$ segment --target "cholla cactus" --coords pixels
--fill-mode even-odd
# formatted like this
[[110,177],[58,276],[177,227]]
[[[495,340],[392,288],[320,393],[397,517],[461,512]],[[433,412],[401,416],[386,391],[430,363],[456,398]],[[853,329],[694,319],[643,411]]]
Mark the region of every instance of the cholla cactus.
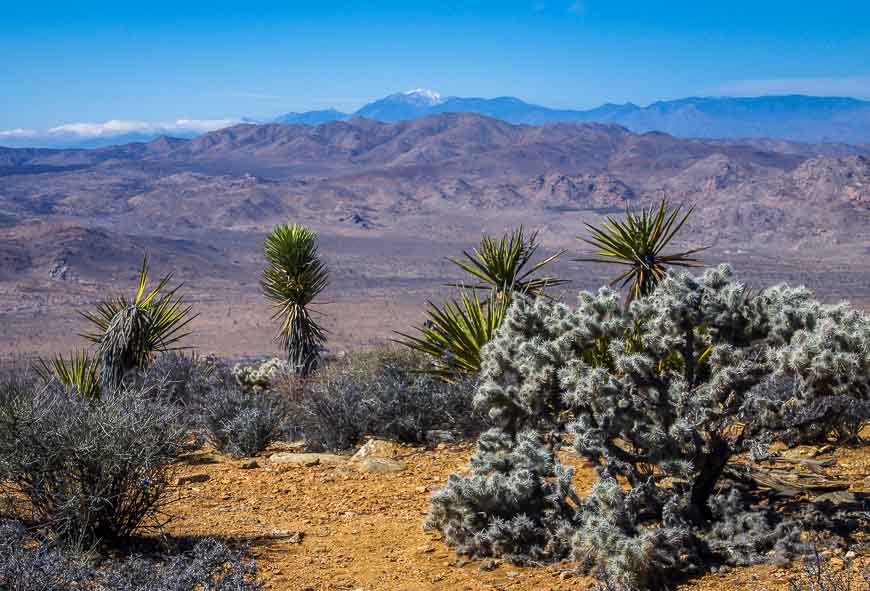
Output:
[[870,316],[842,305],[823,308],[816,313],[812,327],[797,331],[788,344],[772,352],[771,361],[777,375],[793,376],[795,389],[806,403],[799,405],[791,403],[786,407],[785,420],[790,429],[789,438],[796,441],[824,437],[833,432],[840,439],[856,437],[863,424],[870,420]]
[[231,371],[233,377],[242,388],[255,392],[261,392],[269,389],[282,377],[290,376],[293,367],[289,362],[276,358],[270,358],[257,365],[235,364]]
[[579,500],[571,489],[572,470],[562,467],[549,449],[542,445],[533,431],[521,433],[516,438],[496,428],[485,432],[478,442],[477,451],[471,460],[471,476],[451,475],[447,485],[432,496],[432,508],[425,527],[442,531],[446,541],[462,553],[476,557],[502,556],[519,563],[535,562],[568,556],[570,549],[570,537],[578,524],[575,508]]
[[[773,439],[800,433],[800,418],[841,399],[865,407],[870,396],[870,332],[868,316],[844,306],[827,306],[815,301],[806,289],[778,286],[753,295],[733,278],[729,267],[721,266],[698,277],[687,274],[668,275],[651,295],[634,301],[626,311],[619,307],[617,295],[605,288],[597,294],[582,293],[577,309],[548,301],[517,298],[495,338],[483,352],[481,382],[475,401],[502,430],[501,449],[483,472],[473,463],[471,476],[453,476],[444,491],[434,495],[431,524],[444,531],[446,541],[479,556],[479,539],[487,539],[502,506],[526,497],[522,485],[557,475],[556,466],[527,475],[507,460],[522,446],[524,455],[546,457],[562,429],[572,432],[574,452],[598,466],[598,482],[591,497],[576,505],[576,514],[560,523],[557,539],[563,540],[565,527],[573,527],[572,551],[576,560],[624,585],[656,586],[673,570],[712,559],[739,565],[762,559],[772,550],[784,557],[797,548],[790,526],[735,499],[713,496],[729,461],[738,453],[761,450]],[[539,542],[526,545],[527,529],[506,525],[498,531],[507,557],[561,558],[562,544],[542,553]],[[537,523],[544,517],[529,504],[522,519]],[[569,481],[560,485],[558,499],[572,499]],[[617,478],[630,485],[626,493],[618,486]],[[529,436],[527,429],[538,430],[540,437]],[[497,486],[489,482],[498,473]]]

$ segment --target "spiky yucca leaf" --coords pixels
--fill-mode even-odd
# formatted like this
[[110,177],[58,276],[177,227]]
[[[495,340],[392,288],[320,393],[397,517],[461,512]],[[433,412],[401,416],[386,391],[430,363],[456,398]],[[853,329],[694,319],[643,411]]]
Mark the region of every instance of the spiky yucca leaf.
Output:
[[46,382],[56,379],[62,384],[75,388],[83,398],[91,400],[99,399],[100,394],[99,365],[95,359],[85,350],[75,352],[68,358],[58,355],[49,361],[40,358],[34,369],[39,376]]
[[273,318],[282,322],[277,336],[282,347],[287,350],[289,360],[299,375],[307,375],[316,365],[326,339],[326,331],[314,318],[311,306],[328,285],[328,269],[319,256],[315,233],[306,227],[294,224],[277,226],[267,237],[265,243],[265,255],[267,263],[261,281],[261,287],[264,294],[274,305]]
[[101,366],[101,378],[103,383],[111,387],[118,387],[125,374],[134,369],[147,368],[155,353],[183,349],[177,344],[190,333],[183,331],[196,316],[190,314],[192,307],[185,304],[182,297],[177,294],[182,284],[169,291],[164,291],[172,276],[171,272],[161,278],[152,289],[148,290],[149,276],[148,260],[146,256],[140,269],[136,294],[131,300],[124,295],[109,298],[97,304],[94,311],[84,311],[80,314],[94,325],[94,330],[80,335],[96,344]]
[[628,301],[651,294],[666,274],[668,266],[687,267],[703,266],[700,260],[690,256],[709,247],[697,248],[675,253],[663,254],[662,250],[669,244],[684,225],[694,208],[680,216],[681,206],[668,211],[668,201],[663,199],[658,208],[643,209],[639,215],[627,209],[624,221],[608,217],[605,223],[599,228],[587,223],[587,227],[592,233],[591,238],[579,238],[597,249],[593,257],[576,259],[576,261],[622,265],[629,267],[611,282],[611,286],[621,282],[620,287],[631,286],[627,297]]
[[494,294],[506,294],[516,291],[535,296],[541,295],[546,288],[565,284],[569,281],[549,276],[533,278],[532,276],[565,252],[560,251],[528,267],[538,248],[537,237],[538,233],[534,232],[527,237],[524,228],[521,226],[509,234],[505,234],[497,240],[485,234],[479,248],[474,249],[472,253],[462,251],[466,261],[453,258],[448,259],[483,283],[471,287],[491,289]]
[[485,302],[481,301],[476,291],[472,290],[471,295],[466,291],[462,291],[459,300],[449,300],[441,307],[429,301],[427,312],[428,319],[423,328],[416,328],[418,335],[413,335],[397,332],[402,338],[395,341],[410,348],[421,352],[432,358],[433,364],[429,372],[450,383],[461,375],[478,373],[480,366],[480,356],[482,347],[491,340],[500,325],[511,302],[510,297],[502,296],[489,298]]

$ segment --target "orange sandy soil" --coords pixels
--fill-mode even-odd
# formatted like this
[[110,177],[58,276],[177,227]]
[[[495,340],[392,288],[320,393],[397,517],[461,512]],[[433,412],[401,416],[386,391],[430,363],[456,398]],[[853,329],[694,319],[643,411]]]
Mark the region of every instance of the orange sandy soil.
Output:
[[[399,446],[398,458],[409,466],[405,472],[382,474],[360,473],[348,465],[293,467],[271,464],[266,456],[257,458],[258,468],[241,469],[242,462],[205,450],[191,456],[179,472],[182,476],[205,475],[209,480],[179,486],[180,499],[169,508],[176,517],[166,529],[169,536],[216,536],[249,544],[267,589],[301,591],[446,590],[579,590],[592,588],[592,579],[572,574],[572,563],[535,567],[519,567],[503,562],[491,570],[480,569],[486,562],[465,560],[446,547],[435,533],[425,532],[422,527],[431,492],[443,485],[449,473],[463,471],[473,450],[472,445],[440,445],[438,449]],[[798,573],[797,565],[786,568],[763,566],[734,569],[689,580],[677,587],[681,590],[753,591],[786,589],[788,578]],[[870,486],[870,449],[838,449],[820,459],[837,458],[836,474],[849,479],[852,491],[867,491]],[[594,476],[590,466],[577,465],[576,486],[581,494],[589,490]],[[870,549],[864,549],[852,563],[853,571],[870,566]],[[842,549],[830,553],[837,568],[843,568]],[[855,591],[867,588],[860,582]],[[793,453],[808,453],[800,448]]]

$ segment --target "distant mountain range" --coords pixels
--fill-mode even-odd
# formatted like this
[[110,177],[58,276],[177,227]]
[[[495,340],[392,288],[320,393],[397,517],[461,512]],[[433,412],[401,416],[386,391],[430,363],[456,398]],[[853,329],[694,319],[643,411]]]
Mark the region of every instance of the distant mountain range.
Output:
[[[526,102],[514,97],[481,98],[445,97],[428,89],[417,89],[390,95],[367,104],[351,114],[331,109],[287,113],[269,121],[246,118],[208,121],[198,120],[180,120],[167,126],[137,122],[112,121],[105,124],[71,124],[40,133],[23,134],[24,130],[0,131],[0,147],[93,148],[137,142],[147,142],[162,136],[190,139],[235,123],[272,123],[315,126],[330,122],[362,118],[383,123],[414,120],[447,113],[466,113],[482,115],[513,124],[538,125],[566,123],[598,123],[619,125],[635,133],[662,132],[681,138],[710,139],[732,139],[761,138],[812,143],[834,143],[870,146],[870,102],[852,98],[793,95],[740,98],[722,97],[688,98],[659,102],[643,107],[631,103],[602,105],[590,110],[555,109]],[[120,125],[128,124],[137,131],[113,133],[111,129],[91,136],[77,133],[57,133],[61,128],[106,127],[110,123]]]
[[773,140],[687,140],[660,133],[635,134],[615,124],[572,123],[544,126],[518,125],[473,113],[443,113],[388,124],[360,117],[317,125],[239,124],[190,139],[161,138],[153,141],[85,150],[0,149],[0,223],[16,227],[29,220],[76,220],[131,233],[141,232],[146,219],[148,231],[188,239],[198,231],[258,231],[287,219],[312,220],[341,231],[411,231],[409,223],[428,225],[439,216],[463,216],[492,220],[512,210],[519,218],[560,225],[584,212],[620,212],[628,202],[646,206],[664,196],[698,206],[688,233],[706,241],[787,248],[852,244],[850,252],[863,253],[870,243],[870,148],[833,144],[811,144]]
[[697,138],[738,138],[761,137],[809,142],[836,142],[858,144],[870,143],[870,102],[851,98],[794,95],[741,98],[721,97],[699,97],[657,102],[645,107],[632,104],[606,104],[590,110],[553,109],[525,102],[515,97],[479,98],[443,97],[436,92],[424,89],[393,94],[368,104],[353,113],[325,110],[286,114],[274,119],[277,123],[314,125],[329,121],[363,117],[383,122],[394,122],[450,112],[465,112],[481,114],[511,123],[536,125],[569,122],[591,122],[619,124],[634,132],[661,131],[678,137]]

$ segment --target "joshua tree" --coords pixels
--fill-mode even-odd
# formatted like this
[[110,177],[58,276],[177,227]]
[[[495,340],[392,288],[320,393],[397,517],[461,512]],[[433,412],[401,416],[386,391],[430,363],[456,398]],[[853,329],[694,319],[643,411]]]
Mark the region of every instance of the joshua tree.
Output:
[[298,375],[305,376],[316,367],[326,338],[324,328],[314,319],[312,307],[314,301],[328,285],[328,271],[325,264],[319,257],[315,233],[306,227],[294,224],[277,226],[267,237],[265,243],[265,255],[267,262],[261,281],[261,287],[265,296],[273,302],[275,310],[273,317],[281,322],[278,337],[282,347],[287,350],[288,359]]
[[146,256],[140,269],[137,292],[131,301],[124,296],[111,297],[97,304],[95,311],[81,312],[82,316],[94,325],[94,331],[80,335],[97,345],[98,356],[101,368],[101,381],[104,386],[113,389],[119,387],[125,375],[131,370],[147,368],[155,353],[181,349],[177,344],[190,333],[182,331],[196,316],[190,314],[191,306],[185,304],[182,297],[177,294],[182,284],[168,291],[164,291],[172,276],[170,272],[159,280],[155,287],[148,291],[149,270]]
[[681,206],[668,211],[668,201],[663,199],[658,208],[643,209],[639,215],[627,209],[624,221],[608,217],[601,228],[586,224],[593,237],[580,239],[598,249],[593,257],[576,259],[576,261],[622,265],[628,268],[611,282],[611,286],[621,282],[620,287],[631,285],[627,301],[650,295],[665,275],[669,266],[684,267],[696,267],[703,266],[699,260],[689,256],[708,248],[704,247],[676,253],[665,254],[661,251],[670,243],[692,213],[693,208],[680,217]]
[[[472,276],[477,283],[470,286],[464,283],[449,284],[462,290],[459,299],[450,299],[442,307],[428,301],[427,320],[416,336],[398,333],[402,338],[397,342],[428,355],[434,361],[429,372],[449,382],[464,374],[474,374],[479,371],[481,349],[489,342],[500,325],[515,293],[521,293],[529,297],[543,296],[546,288],[564,284],[568,282],[551,276],[532,277],[563,253],[558,252],[533,264],[531,262],[538,248],[536,231],[527,237],[522,226],[498,239],[484,235],[478,248],[471,253],[463,250],[464,260],[447,258]],[[482,300],[477,291],[485,291],[488,296]]]

